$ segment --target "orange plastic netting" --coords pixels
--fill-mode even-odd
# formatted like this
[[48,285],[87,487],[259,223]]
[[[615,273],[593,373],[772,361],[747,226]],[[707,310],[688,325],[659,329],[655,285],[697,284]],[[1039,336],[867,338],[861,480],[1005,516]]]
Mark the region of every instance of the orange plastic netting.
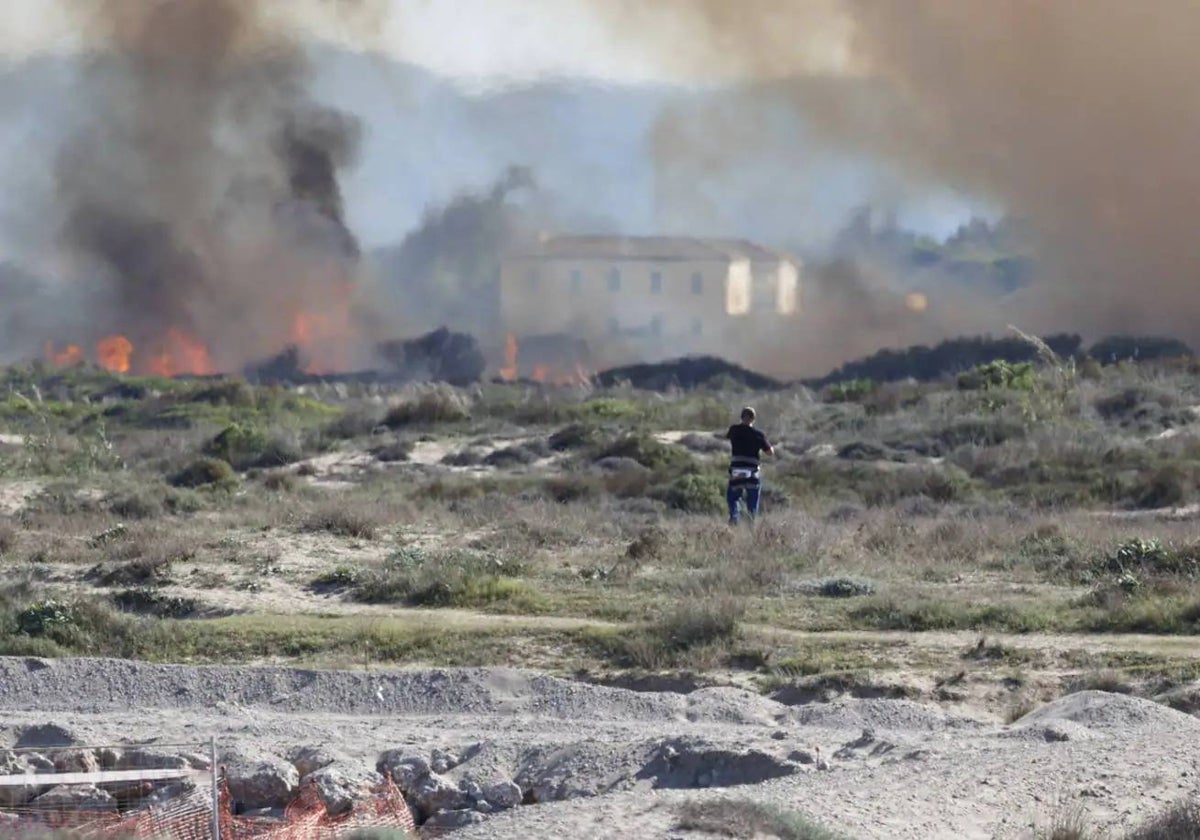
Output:
[[[374,789],[350,811],[339,815],[330,815],[314,785],[304,785],[285,810],[283,820],[234,816],[227,788],[222,784],[218,811],[221,840],[337,840],[356,830],[367,828],[389,828],[415,832],[413,817],[399,789],[389,780]],[[127,838],[151,838],[155,840],[212,840],[212,810],[209,792],[198,789],[189,796],[174,800],[167,806],[146,809],[125,816],[75,810],[24,810],[11,814],[8,821],[0,821],[0,833],[6,838],[34,838],[49,832],[58,832],[80,840],[123,840]]]

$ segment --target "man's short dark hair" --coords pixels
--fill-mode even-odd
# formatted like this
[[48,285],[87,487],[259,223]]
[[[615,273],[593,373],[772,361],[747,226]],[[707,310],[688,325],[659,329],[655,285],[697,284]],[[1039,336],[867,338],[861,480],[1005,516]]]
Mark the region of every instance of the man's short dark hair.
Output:
[[745,422],[753,422],[756,418],[756,413],[754,409],[750,407],[744,407],[741,412],[741,420]]

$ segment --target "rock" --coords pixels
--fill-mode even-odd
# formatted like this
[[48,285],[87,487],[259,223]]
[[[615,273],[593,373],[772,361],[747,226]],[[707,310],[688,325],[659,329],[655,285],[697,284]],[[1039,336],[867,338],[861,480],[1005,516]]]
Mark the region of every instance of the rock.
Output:
[[381,773],[389,773],[395,784],[403,791],[407,792],[413,789],[421,780],[432,772],[430,764],[425,758],[397,751],[389,751],[382,756],[377,764],[377,770]]
[[336,764],[321,768],[303,777],[301,784],[314,784],[327,810],[331,815],[338,815],[350,811],[356,802],[366,797],[370,790],[382,783],[382,778],[378,773],[357,767],[350,767]]
[[34,748],[67,747],[80,743],[77,737],[69,730],[63,727],[52,724],[43,724],[24,727],[20,730],[20,734],[14,745],[18,749]]
[[[0,787],[0,807],[18,807],[26,804],[33,799],[48,790],[47,786],[8,786]],[[27,754],[21,754],[6,750],[0,750],[0,775],[16,775],[31,774],[42,768],[36,768],[31,761],[31,756]]]
[[231,798],[245,809],[270,808],[280,808],[286,806],[294,796],[299,783],[299,775],[295,767],[286,760],[262,752],[229,753],[221,760],[225,768]]
[[196,788],[195,782],[188,780],[178,780],[155,788],[143,799],[141,804],[146,807],[168,805],[190,795]]
[[100,761],[93,751],[85,750],[72,750],[54,754],[52,759],[55,772],[93,773],[99,771],[101,767]]
[[430,766],[433,772],[438,773],[445,773],[457,766],[461,762],[458,756],[451,752],[439,749],[434,749],[431,755],[430,762]]
[[59,810],[115,811],[117,807],[116,799],[109,793],[93,785],[66,785],[53,788],[34,799],[32,803],[35,807]]
[[288,758],[296,768],[299,775],[303,778],[323,768],[328,767],[336,762],[338,758],[336,754],[323,746],[307,746],[294,749],[288,754]]
[[471,809],[454,809],[440,812],[432,816],[423,825],[448,829],[460,828],[483,822],[486,818],[483,814]]
[[788,760],[804,765],[814,764],[815,758],[812,752],[805,750],[798,749],[791,752],[787,755]]
[[496,810],[506,810],[521,804],[523,797],[522,790],[515,782],[508,780],[502,780],[487,786],[482,793],[483,800]]
[[191,765],[185,756],[151,748],[139,748],[124,751],[117,761],[117,770],[182,769],[190,769]]
[[117,768],[124,752],[118,748],[107,747],[96,750],[96,755],[102,769],[107,770],[117,769]]
[[438,774],[430,773],[416,783],[413,789],[407,792],[409,798],[424,815],[431,815],[443,811],[461,810],[469,807],[468,797],[454,782]]

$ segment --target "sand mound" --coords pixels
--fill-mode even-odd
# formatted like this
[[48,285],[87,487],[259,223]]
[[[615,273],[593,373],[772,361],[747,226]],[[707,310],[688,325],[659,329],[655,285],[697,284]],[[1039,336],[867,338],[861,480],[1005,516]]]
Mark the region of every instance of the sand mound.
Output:
[[1023,717],[1014,724],[1019,728],[1037,725],[1049,725],[1064,721],[1078,724],[1093,732],[1104,733],[1121,733],[1139,729],[1186,730],[1200,734],[1200,720],[1150,700],[1119,694],[1090,690],[1065,696],[1049,703]]

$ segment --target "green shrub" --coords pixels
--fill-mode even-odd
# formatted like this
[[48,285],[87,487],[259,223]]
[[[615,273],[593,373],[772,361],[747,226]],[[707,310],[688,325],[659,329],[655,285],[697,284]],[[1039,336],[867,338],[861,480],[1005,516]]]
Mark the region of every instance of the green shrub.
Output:
[[687,451],[679,447],[664,443],[647,434],[629,434],[596,452],[594,460],[605,458],[629,458],[650,469],[662,469],[681,468],[692,463],[692,458]]
[[237,476],[232,466],[226,460],[210,457],[199,457],[190,462],[170,478],[170,482],[174,487],[188,488],[213,487],[223,489],[229,489],[237,485]]
[[280,434],[271,434],[254,426],[232,423],[205,445],[203,454],[226,461],[237,470],[284,466],[303,459],[302,449],[296,441]]
[[827,387],[825,398],[826,402],[837,403],[860,402],[872,394],[878,386],[872,379],[853,379],[835,383]]
[[978,365],[970,371],[959,374],[958,387],[963,390],[997,390],[1032,391],[1036,382],[1035,370],[1032,362],[1009,362],[1002,359]]
[[470,401],[465,394],[449,386],[437,385],[422,389],[389,410],[383,420],[383,425],[393,429],[414,425],[431,425],[463,422],[471,418]]
[[601,444],[605,436],[603,431],[598,426],[582,423],[573,423],[553,433],[548,440],[548,445],[551,450],[556,452],[597,447]]
[[404,603],[414,606],[441,607],[480,607],[502,602],[522,602],[529,605],[533,600],[533,594],[524,582],[514,578],[522,572],[521,566],[492,557],[457,551],[429,553],[416,549],[404,549],[391,556],[380,568],[361,572],[354,583],[353,598],[366,603]]
[[114,604],[121,610],[161,618],[171,618],[178,619],[191,617],[199,611],[200,606],[196,599],[165,594],[156,589],[148,587],[140,587],[119,591],[112,596]]
[[329,502],[308,515],[303,523],[303,530],[310,532],[325,532],[338,536],[356,539],[373,540],[382,524],[377,516],[370,512],[356,509],[345,503]]
[[671,508],[685,513],[700,514],[720,514],[724,508],[726,481],[718,476],[693,474],[687,474],[677,478],[665,487],[654,492],[651,496],[664,502]]
[[159,486],[145,487],[111,494],[104,499],[103,503],[113,515],[126,519],[148,519],[163,515],[165,507],[165,488]]

